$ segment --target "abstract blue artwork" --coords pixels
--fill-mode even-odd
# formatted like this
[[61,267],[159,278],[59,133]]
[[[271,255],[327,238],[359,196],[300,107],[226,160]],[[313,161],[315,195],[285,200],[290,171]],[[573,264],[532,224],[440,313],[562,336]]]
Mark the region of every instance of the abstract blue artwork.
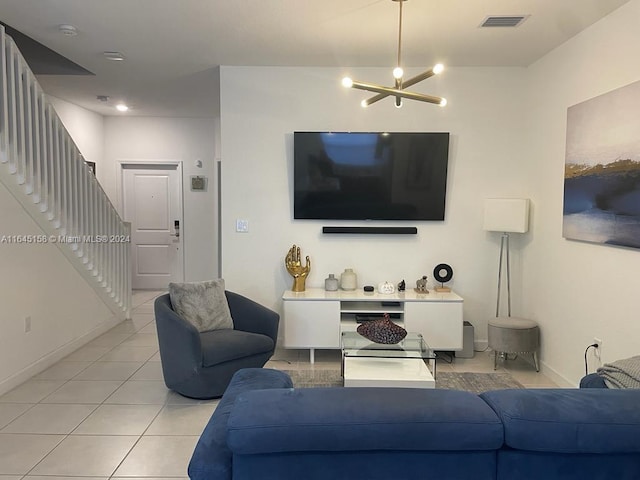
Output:
[[565,166],[563,222],[563,236],[568,239],[613,245],[640,248],[640,81],[570,107],[567,112],[567,132]]

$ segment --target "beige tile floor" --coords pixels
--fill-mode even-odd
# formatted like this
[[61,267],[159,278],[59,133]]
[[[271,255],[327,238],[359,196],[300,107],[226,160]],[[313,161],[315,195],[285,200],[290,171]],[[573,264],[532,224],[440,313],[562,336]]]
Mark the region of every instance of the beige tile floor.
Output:
[[[153,300],[159,292],[135,292],[133,298],[133,318],[122,323],[20,386],[0,397],[0,480],[59,480],[71,478],[78,480],[119,478],[157,480],[164,478],[187,478],[186,468],[198,438],[217,404],[218,400],[202,401],[187,399],[168,390],[163,383],[153,313]],[[316,351],[316,364],[310,365],[307,350],[278,350],[266,367],[285,369],[340,369],[339,351]],[[510,373],[526,387],[555,387],[553,383],[520,358],[500,364],[498,371]],[[485,351],[470,359],[456,359],[450,364],[443,360],[437,364],[440,371],[493,372],[492,356]]]

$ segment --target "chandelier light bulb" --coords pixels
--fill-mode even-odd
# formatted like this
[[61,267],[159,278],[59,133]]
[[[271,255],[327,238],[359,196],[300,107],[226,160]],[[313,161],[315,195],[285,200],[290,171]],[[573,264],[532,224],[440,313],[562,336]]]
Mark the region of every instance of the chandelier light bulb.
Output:
[[434,66],[432,70],[434,74],[440,74],[444,69],[444,65],[439,63]]
[[351,88],[353,85],[353,81],[352,79],[348,77],[344,77],[342,80],[342,85],[346,88]]
[[361,107],[363,108],[367,108],[369,105],[367,101],[366,100],[362,100],[361,103]]
[[401,100],[395,102],[394,104],[396,108],[402,108],[403,104],[402,99],[399,99]]
[[396,79],[402,79],[402,78],[404,74],[403,69],[399,66],[397,66],[393,71],[393,77]]
[[447,100],[444,98],[440,101],[439,106],[443,107],[447,105]]

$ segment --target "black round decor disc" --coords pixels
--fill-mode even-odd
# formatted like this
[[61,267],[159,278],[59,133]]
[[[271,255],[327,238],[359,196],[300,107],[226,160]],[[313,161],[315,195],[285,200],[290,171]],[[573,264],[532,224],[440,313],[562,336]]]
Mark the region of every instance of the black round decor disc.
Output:
[[[433,273],[434,277],[438,282],[445,283],[451,280],[453,276],[453,271],[452,267],[447,264],[442,263],[437,265],[434,269]],[[444,275],[442,275],[442,271],[445,271]]]

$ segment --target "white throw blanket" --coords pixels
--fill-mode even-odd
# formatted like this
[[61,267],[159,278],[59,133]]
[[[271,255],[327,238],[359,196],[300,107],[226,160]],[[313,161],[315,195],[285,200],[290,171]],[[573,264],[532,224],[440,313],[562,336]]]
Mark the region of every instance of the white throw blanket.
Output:
[[629,358],[620,360],[607,364],[597,369],[597,374],[602,377],[609,388],[640,388],[640,355]]

